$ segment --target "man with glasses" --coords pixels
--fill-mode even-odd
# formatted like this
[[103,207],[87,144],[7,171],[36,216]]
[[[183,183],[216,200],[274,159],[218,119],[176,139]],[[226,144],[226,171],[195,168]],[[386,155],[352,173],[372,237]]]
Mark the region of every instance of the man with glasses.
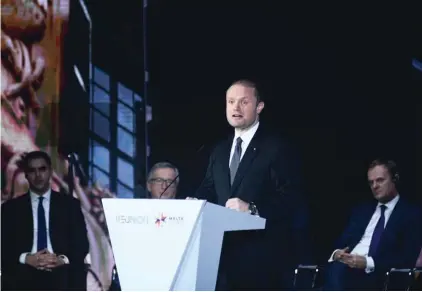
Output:
[[179,184],[179,172],[177,168],[172,164],[168,162],[157,162],[151,169],[148,176],[147,188],[150,194],[152,199],[173,199],[176,197],[178,184]]
[[[157,162],[151,169],[148,175],[147,185],[148,193],[150,194],[149,198],[156,199],[173,199],[176,197],[178,184],[179,184],[179,172],[177,168],[172,164],[168,162]],[[116,269],[114,267],[111,286],[109,290],[112,291],[121,291],[120,282],[118,274]]]

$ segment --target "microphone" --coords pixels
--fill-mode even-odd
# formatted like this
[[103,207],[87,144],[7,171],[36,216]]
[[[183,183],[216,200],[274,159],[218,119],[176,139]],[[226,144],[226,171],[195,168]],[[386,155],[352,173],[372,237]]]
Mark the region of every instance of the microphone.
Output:
[[79,156],[75,153],[71,153],[67,155],[69,162],[69,175],[72,179],[72,183],[73,181],[73,170],[74,170],[77,177],[79,178],[81,186],[87,186],[88,184],[88,179],[85,173],[79,160]]
[[[159,197],[160,200],[161,198],[165,192],[169,189],[169,187],[173,185],[174,181],[175,183],[178,178],[179,178],[180,172],[179,173],[167,186],[162,192]],[[195,155],[197,155],[202,151],[205,146],[205,144],[202,144],[200,148],[195,152]],[[191,160],[194,161],[196,160]]]
[[159,197],[160,200],[163,195],[167,190],[171,185],[172,187],[172,185],[179,177],[179,173],[167,186],[162,192]]

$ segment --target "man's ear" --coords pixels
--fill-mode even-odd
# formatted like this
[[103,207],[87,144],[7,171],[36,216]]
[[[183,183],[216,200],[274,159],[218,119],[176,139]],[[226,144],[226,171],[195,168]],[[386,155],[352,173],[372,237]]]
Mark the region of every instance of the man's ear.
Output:
[[262,110],[263,110],[265,105],[263,101],[260,101],[257,106],[257,110],[256,108],[257,114],[260,114]]

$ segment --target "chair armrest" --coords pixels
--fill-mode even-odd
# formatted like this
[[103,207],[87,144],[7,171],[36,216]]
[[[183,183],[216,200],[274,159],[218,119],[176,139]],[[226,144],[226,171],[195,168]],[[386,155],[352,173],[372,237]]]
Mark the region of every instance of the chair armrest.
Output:
[[401,273],[411,273],[415,270],[413,269],[400,269],[392,268],[389,272],[385,273],[388,275],[390,273],[396,273],[394,272]]
[[411,286],[413,281],[414,269],[412,268],[404,268],[406,269],[401,268],[399,269],[393,268],[385,274],[384,289],[385,291],[400,290],[404,291],[409,290]]
[[316,265],[298,265],[298,267],[296,268],[301,269],[308,269],[317,270],[318,268],[318,266]]
[[[296,290],[306,290],[315,289],[315,287],[317,280],[320,268],[316,265],[298,265],[295,271],[293,286]],[[299,276],[303,273],[302,277]]]

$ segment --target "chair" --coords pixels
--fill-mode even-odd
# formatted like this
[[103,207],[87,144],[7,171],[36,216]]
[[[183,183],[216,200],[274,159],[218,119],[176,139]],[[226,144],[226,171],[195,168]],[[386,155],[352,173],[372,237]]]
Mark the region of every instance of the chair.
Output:
[[318,266],[316,265],[299,265],[295,270],[294,281],[293,286],[296,291],[302,291],[317,290],[320,286],[318,282],[319,280],[319,274],[320,270]]
[[393,268],[388,272],[386,273],[384,285],[384,290],[387,291],[410,291],[413,281],[413,277],[414,273],[413,269],[397,269]]
[[413,280],[410,291],[422,291],[422,267],[418,268],[415,268],[413,272]]

